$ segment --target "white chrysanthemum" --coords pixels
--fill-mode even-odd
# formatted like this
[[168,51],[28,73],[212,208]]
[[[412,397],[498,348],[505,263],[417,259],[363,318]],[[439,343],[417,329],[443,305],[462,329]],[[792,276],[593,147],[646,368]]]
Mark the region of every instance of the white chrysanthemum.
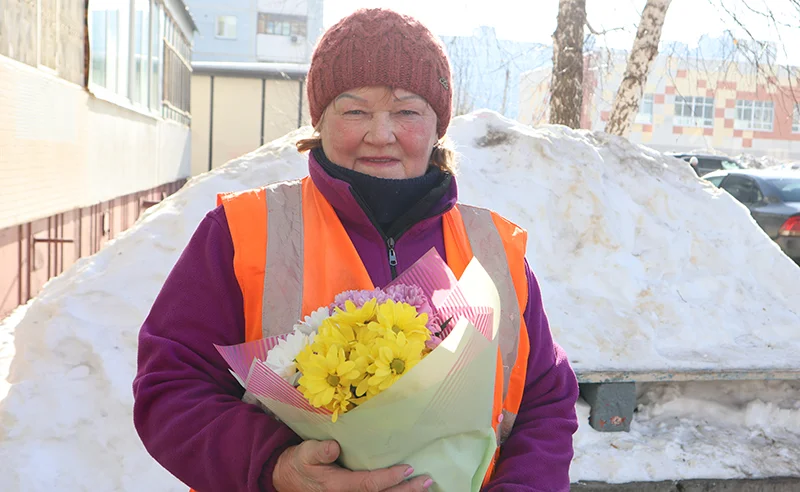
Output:
[[315,334],[306,335],[301,331],[296,329],[268,352],[265,362],[266,366],[275,372],[285,380],[291,384],[295,384],[297,379],[297,372],[296,357],[305,347],[313,342]]
[[303,321],[293,326],[294,330],[299,331],[306,335],[310,335],[318,332],[318,330],[321,325],[331,314],[328,307],[322,307],[312,312],[309,316],[305,316]]

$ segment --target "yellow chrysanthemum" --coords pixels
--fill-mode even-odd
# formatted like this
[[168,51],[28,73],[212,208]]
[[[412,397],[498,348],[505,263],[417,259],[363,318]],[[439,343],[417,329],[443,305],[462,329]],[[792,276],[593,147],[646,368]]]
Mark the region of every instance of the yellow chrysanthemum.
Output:
[[403,333],[408,340],[418,341],[423,343],[431,338],[430,332],[426,325],[428,321],[428,315],[425,313],[418,314],[414,307],[406,303],[397,303],[392,300],[387,300],[386,302],[377,307],[376,321],[369,323],[369,329],[383,336],[390,331],[396,334]]
[[370,345],[363,343],[356,343],[350,353],[349,359],[356,364],[356,369],[364,375],[360,380],[352,382],[355,388],[354,393],[356,398],[360,398],[367,397],[363,400],[355,401],[355,403],[360,404],[371,396],[367,394],[369,389],[368,380],[369,375],[367,371],[374,361],[373,352]]
[[377,299],[372,299],[359,308],[350,300],[345,302],[345,309],[336,308],[331,318],[335,323],[342,325],[354,326],[359,325],[365,325],[374,319],[376,311],[377,303]]
[[373,350],[374,363],[367,369],[372,376],[368,378],[369,392],[373,394],[383,391],[392,385],[404,374],[413,368],[422,358],[422,353],[425,347],[424,342],[416,340],[409,340],[402,331],[396,334],[388,330],[384,338],[376,340]]
[[321,354],[327,354],[330,348],[334,347],[343,349],[348,354],[351,348],[357,341],[357,335],[352,326],[344,323],[338,323],[329,318],[322,323],[312,345],[314,352]]
[[339,415],[345,413],[359,403],[353,398],[353,396],[351,388],[338,388],[335,392],[332,401],[327,407],[332,413],[332,422],[336,423]]
[[347,359],[345,352],[342,348],[330,347],[325,356],[305,351],[297,357],[298,369],[303,375],[299,380],[298,388],[313,406],[329,408],[335,412],[334,407],[340,409],[344,406],[344,400],[351,392],[352,381],[357,381],[362,375],[356,368],[356,363]]

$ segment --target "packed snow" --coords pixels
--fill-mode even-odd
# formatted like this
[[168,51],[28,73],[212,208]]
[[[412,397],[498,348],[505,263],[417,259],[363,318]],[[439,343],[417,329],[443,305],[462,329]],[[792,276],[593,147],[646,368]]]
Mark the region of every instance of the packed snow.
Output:
[[761,156],[757,156],[750,154],[739,154],[733,158],[747,169],[781,169],[785,170],[789,169],[794,170],[800,170],[800,162],[780,159],[767,155]]
[[[697,178],[688,164],[604,134],[547,126],[534,129],[485,111],[454,119],[449,133],[461,157],[459,182],[462,201],[495,209],[529,230],[528,258],[540,282],[554,337],[568,352],[576,370],[789,369],[800,367],[800,269],[763,234],[743,206],[721,191]],[[306,174],[305,157],[296,153],[293,143],[311,131],[305,127],[191,181],[182,190],[147,211],[138,223],[94,256],[82,260],[46,286],[38,297],[0,325],[0,378],[10,370],[7,386],[0,386],[0,490],[185,491],[184,487],[147,455],[133,428],[131,383],[135,373],[137,332],[169,271],[218,192],[242,190]],[[641,384],[640,406],[629,433],[598,433],[587,426],[588,405],[578,402],[581,427],[576,436],[572,480],[618,481],[783,476],[800,474],[800,384],[786,382]]]

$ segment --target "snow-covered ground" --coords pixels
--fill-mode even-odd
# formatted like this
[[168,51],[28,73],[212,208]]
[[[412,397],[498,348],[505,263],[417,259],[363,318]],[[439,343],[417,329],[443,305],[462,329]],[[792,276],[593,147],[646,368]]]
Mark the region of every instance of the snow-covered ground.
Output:
[[[487,111],[454,119],[449,133],[462,157],[459,181],[462,201],[493,208],[529,230],[528,258],[540,281],[554,336],[566,349],[576,369],[663,369],[800,368],[800,269],[765,236],[737,201],[696,177],[687,164],[615,137],[554,127],[529,128]],[[294,150],[293,142],[310,131],[303,128],[217,170],[192,180],[180,191],[146,213],[138,223],[93,257],[83,259],[58,278],[51,280],[36,299],[0,326],[0,377],[11,363],[7,397],[0,386],[0,490],[186,491],[146,454],[133,428],[131,382],[135,372],[137,331],[165,278],[204,213],[214,206],[216,192],[246,189],[306,174],[305,158]],[[800,386],[786,382],[643,384],[639,410],[630,433],[597,433],[587,426],[588,406],[579,402],[581,426],[576,438],[572,479],[612,481],[779,476],[800,474]],[[13,337],[15,352],[5,342]]]
[[761,478],[775,476],[800,476],[800,382],[737,382],[650,383],[639,386],[639,407],[632,423],[630,432],[600,433],[588,426],[589,406],[581,399],[578,403],[578,413],[581,425],[574,439],[575,454],[571,471],[573,481],[588,480],[618,483],[637,481],[667,481],[682,478]]

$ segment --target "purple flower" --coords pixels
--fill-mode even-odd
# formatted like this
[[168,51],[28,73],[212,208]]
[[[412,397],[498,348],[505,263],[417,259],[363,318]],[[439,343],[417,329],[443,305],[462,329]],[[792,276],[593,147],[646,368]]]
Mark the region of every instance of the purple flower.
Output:
[[435,349],[441,344],[443,340],[434,334],[429,340],[425,342],[427,348],[431,351]]
[[346,301],[351,301],[359,308],[372,299],[376,299],[379,305],[391,299],[395,302],[407,303],[415,308],[418,314],[424,313],[428,315],[428,319],[427,326],[431,333],[439,333],[441,330],[441,322],[434,313],[427,297],[419,286],[398,283],[390,286],[385,289],[377,288],[373,290],[353,290],[342,292],[335,297],[334,302],[330,305],[331,313],[337,307],[344,310]]
[[331,313],[337,307],[344,311],[346,301],[352,301],[358,309],[372,299],[376,299],[379,305],[380,304],[391,298],[379,288],[374,290],[353,290],[345,291],[337,295],[330,307]]

